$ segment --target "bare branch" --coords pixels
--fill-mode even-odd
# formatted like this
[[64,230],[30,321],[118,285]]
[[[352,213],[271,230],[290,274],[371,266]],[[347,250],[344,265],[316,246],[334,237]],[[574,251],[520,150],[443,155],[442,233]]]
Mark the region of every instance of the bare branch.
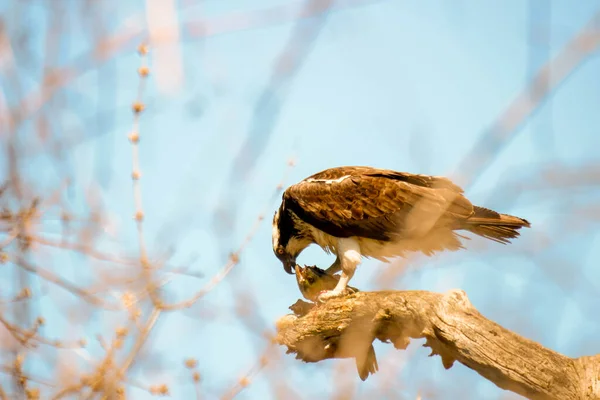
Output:
[[444,294],[422,291],[397,291],[363,292],[331,301],[313,308],[304,316],[287,315],[279,320],[277,341],[303,361],[314,362],[330,358],[359,357],[358,350],[370,345],[374,339],[393,343],[396,348],[405,350],[411,338],[425,338],[427,347],[432,348],[432,354],[440,355],[444,366],[448,370],[456,360],[472,369],[501,388],[512,391],[532,399],[600,399],[600,356],[584,357],[573,359],[545,348],[535,342],[520,336],[487,319],[474,308],[463,291],[454,290]]

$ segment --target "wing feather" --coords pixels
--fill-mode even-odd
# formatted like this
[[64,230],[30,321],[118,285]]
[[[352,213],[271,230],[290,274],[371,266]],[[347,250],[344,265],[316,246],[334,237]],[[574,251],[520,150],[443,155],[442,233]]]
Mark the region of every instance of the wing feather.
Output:
[[301,218],[326,233],[339,237],[358,236],[381,240],[396,238],[419,236],[434,227],[455,225],[473,215],[473,206],[463,195],[463,190],[446,178],[412,174],[366,167],[339,167],[317,173],[290,187],[285,191],[283,197],[285,204]]

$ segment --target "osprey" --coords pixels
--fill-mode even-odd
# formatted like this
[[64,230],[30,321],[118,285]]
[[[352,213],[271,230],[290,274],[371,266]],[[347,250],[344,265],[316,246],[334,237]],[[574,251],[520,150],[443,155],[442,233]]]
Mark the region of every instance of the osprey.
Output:
[[363,257],[389,262],[391,258],[400,257],[409,252],[419,251],[427,255],[445,250],[454,251],[463,248],[460,238],[469,239],[455,231],[464,230],[494,241],[505,244],[519,235],[518,229],[531,226],[527,220],[474,205],[464,196],[462,189],[447,178],[359,166],[348,166],[328,169],[311,176],[285,190],[282,196],[282,202],[273,219],[272,242],[274,252],[288,274],[292,274],[299,254],[309,245],[315,243],[327,252],[336,254],[336,261],[325,271],[331,275],[341,270],[341,276],[334,289],[322,292],[318,299],[322,301],[345,294],[348,283],[354,274]]

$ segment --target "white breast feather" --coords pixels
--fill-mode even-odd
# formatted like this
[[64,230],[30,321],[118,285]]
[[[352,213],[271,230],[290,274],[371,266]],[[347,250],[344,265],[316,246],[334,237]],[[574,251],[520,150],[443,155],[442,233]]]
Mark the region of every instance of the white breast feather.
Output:
[[318,229],[313,226],[309,226],[310,233],[314,240],[321,248],[328,253],[337,253],[337,249],[336,246],[339,239],[322,231]]
[[272,231],[272,239],[273,247],[274,249],[277,245],[279,241],[280,233],[278,228],[279,216],[279,210],[277,210],[273,220]]
[[[380,261],[385,262],[392,258],[403,256],[406,251],[411,250],[411,244],[409,241],[387,242],[372,239],[357,237],[351,237],[357,240],[360,247],[360,253],[363,257],[374,258]],[[308,225],[310,233],[316,244],[320,246],[325,252],[337,254],[338,252],[338,238],[328,234],[312,226]]]
[[361,253],[364,257],[373,258],[383,262],[387,262],[392,258],[403,256],[406,251],[410,249],[410,245],[407,241],[387,242],[372,239],[362,238],[357,238],[360,245]]

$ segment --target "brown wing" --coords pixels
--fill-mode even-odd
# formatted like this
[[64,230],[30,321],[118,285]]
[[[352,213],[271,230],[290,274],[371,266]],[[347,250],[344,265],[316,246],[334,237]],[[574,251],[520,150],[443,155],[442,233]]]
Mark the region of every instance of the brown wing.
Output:
[[313,180],[335,180],[347,175],[358,176],[362,175],[374,177],[383,177],[409,183],[420,186],[432,188],[447,189],[457,193],[464,193],[463,189],[445,177],[416,174],[409,173],[363,166],[343,166],[324,170],[306,178],[303,182]]
[[473,214],[473,206],[462,194],[462,189],[445,178],[413,174],[365,167],[340,167],[326,170],[311,176],[287,189],[283,195],[284,207],[288,207],[302,219],[328,234],[338,237],[358,236],[381,240],[389,240],[395,238],[412,238],[421,236],[436,226],[456,226]]

